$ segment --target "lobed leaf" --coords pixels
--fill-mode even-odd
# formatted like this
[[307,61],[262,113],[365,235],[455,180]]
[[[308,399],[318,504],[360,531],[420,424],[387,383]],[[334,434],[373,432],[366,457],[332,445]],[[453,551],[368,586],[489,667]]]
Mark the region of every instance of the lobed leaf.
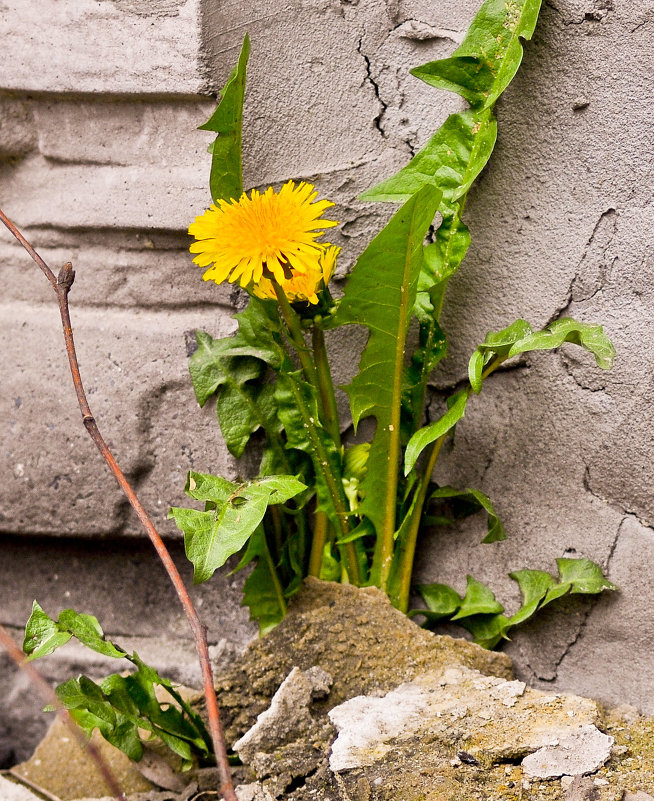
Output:
[[446,618],[450,618],[457,612],[461,605],[462,600],[458,593],[451,587],[444,584],[434,583],[417,585],[417,589],[427,606],[426,610],[420,609],[412,611],[411,616],[423,613],[429,622],[435,622]]
[[64,631],[59,624],[47,615],[35,599],[31,614],[26,624],[25,635],[23,643],[23,652],[28,655],[28,661],[48,655],[69,641],[72,635],[69,631]]
[[539,350],[549,350],[557,348],[565,342],[569,342],[580,346],[594,355],[597,365],[603,369],[611,369],[615,355],[615,350],[610,340],[605,334],[601,325],[586,323],[582,323],[570,318],[561,318],[551,323],[541,331],[530,334],[513,344],[508,354],[509,357],[528,351]]
[[206,332],[196,331],[198,347],[188,363],[194,389],[199,405],[203,406],[209,397],[218,392],[217,413],[225,443],[232,454],[237,458],[241,456],[252,434],[260,428],[277,434],[281,429],[272,400],[274,386],[261,381],[267,365],[257,356],[251,355],[239,332],[229,337],[215,340]]
[[431,62],[415,69],[410,72],[430,85],[455,91],[475,107],[490,108],[512,80],[522,60],[523,50],[520,38],[528,40],[533,36],[542,0],[486,0],[473,21],[463,41],[450,58]]
[[487,586],[475,579],[470,575],[468,575],[466,592],[459,608],[455,615],[451,619],[455,621],[481,614],[497,614],[503,612],[504,608],[496,599],[494,594]]
[[250,51],[250,40],[246,33],[237,64],[232,71],[221,93],[221,99],[216,109],[208,121],[198,129],[212,131],[218,134],[211,147],[212,159],[210,178],[210,190],[213,201],[239,199],[243,191],[242,166],[242,125],[247,63]]
[[183,508],[172,508],[169,513],[184,534],[186,556],[194,564],[194,583],[205,581],[234,554],[240,550],[260,524],[269,505],[283,503],[307,488],[293,476],[268,476],[240,485],[232,483],[217,477],[190,471],[188,481],[188,494],[196,499],[208,501],[211,507],[205,511]]

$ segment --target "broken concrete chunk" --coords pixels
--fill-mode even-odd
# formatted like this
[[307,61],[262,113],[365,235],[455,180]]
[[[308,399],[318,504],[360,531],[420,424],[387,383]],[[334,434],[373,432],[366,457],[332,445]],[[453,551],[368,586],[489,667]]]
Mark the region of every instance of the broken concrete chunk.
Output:
[[235,788],[235,791],[238,801],[273,801],[273,798],[267,790],[262,784],[258,782],[248,784],[240,785]]
[[243,762],[249,763],[258,752],[268,753],[271,749],[271,744],[280,744],[290,738],[294,738],[308,731],[314,722],[309,710],[312,701],[316,698],[325,696],[329,691],[333,680],[329,673],[319,667],[315,666],[303,671],[295,666],[272,698],[269,708],[259,715],[255,724],[233,746]]
[[522,762],[523,770],[529,775],[536,778],[552,778],[567,775],[575,776],[588,774],[597,770],[609,759],[614,739],[598,730],[595,725],[584,725],[574,732],[562,738],[558,743],[544,747],[524,758]]
[[[520,757],[548,745],[556,745],[564,738],[573,735],[584,725],[591,726],[599,718],[596,702],[574,696],[547,696],[519,681],[508,681],[458,666],[441,671],[424,674],[388,693],[383,698],[359,696],[332,709],[328,716],[339,732],[332,748],[329,767],[335,772],[373,765],[384,757],[402,739],[409,737],[449,740],[455,723],[458,741],[465,745],[465,752],[476,761],[488,763]],[[563,769],[558,775],[571,772]]]
[[651,795],[643,791],[632,792],[626,791],[621,801],[654,801],[654,796]]

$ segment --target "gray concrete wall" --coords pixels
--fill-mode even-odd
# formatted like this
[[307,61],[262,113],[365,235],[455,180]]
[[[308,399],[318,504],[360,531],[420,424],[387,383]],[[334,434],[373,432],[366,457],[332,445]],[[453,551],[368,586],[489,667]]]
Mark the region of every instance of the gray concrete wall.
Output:
[[[187,333],[200,326],[219,336],[232,329],[230,289],[203,284],[187,252],[186,225],[208,204],[208,134],[194,129],[207,118],[247,29],[253,42],[246,113],[245,156],[247,185],[266,185],[292,178],[312,181],[337,204],[342,274],[378,228],[390,209],[356,201],[357,194],[404,163],[460,102],[454,95],[428,88],[408,75],[409,67],[452,53],[479,5],[479,0],[222,0],[42,0],[5,0],[0,17],[3,50],[0,89],[0,204],[55,267],[70,259],[78,272],[71,300],[81,367],[97,421],[165,536],[177,537],[166,509],[183,501],[184,475],[189,468],[235,475],[238,469],[220,439],[212,408],[197,409],[186,375]],[[457,430],[456,444],[437,469],[439,481],[478,487],[491,495],[507,526],[507,542],[482,547],[479,519],[423,543],[418,578],[465,585],[465,571],[489,582],[510,606],[518,601],[507,572],[527,566],[551,570],[558,555],[589,556],[604,565],[622,593],[592,603],[571,602],[568,615],[548,616],[509,645],[520,674],[532,682],[654,710],[654,589],[654,483],[652,479],[654,334],[652,161],[651,56],[654,10],[651,0],[547,0],[518,77],[498,104],[499,140],[492,161],[471,193],[465,217],[474,237],[468,259],[450,287],[444,326],[454,344],[437,393],[463,378],[468,355],[485,334],[523,316],[538,326],[561,314],[604,323],[619,352],[614,371],[600,374],[590,358],[571,349],[535,356],[493,378]],[[177,605],[133,518],[81,427],[66,364],[56,310],[45,280],[5,232],[0,231],[0,263],[3,382],[0,404],[0,533],[0,619],[18,634],[35,596],[53,613],[68,605],[96,613],[108,631],[178,678],[193,681],[193,656]],[[239,596],[240,579],[223,576],[196,590],[217,658],[225,658],[254,634]],[[22,678],[1,662],[0,683],[7,729],[0,728],[0,760],[8,760],[13,742],[22,754],[43,724],[33,722],[34,701]],[[71,648],[41,664],[58,680],[80,668],[101,673],[106,666]],[[351,369],[342,355],[338,370]]]

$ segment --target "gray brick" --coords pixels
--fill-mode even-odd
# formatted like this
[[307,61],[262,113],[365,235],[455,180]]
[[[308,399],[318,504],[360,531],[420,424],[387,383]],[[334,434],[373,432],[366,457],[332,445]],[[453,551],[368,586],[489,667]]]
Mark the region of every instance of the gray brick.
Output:
[[[213,334],[227,334],[233,323],[215,314],[212,321],[199,312],[102,312],[90,309],[77,309],[72,313],[81,369],[93,413],[124,472],[139,476],[141,498],[159,522],[173,531],[164,521],[169,504],[179,504],[183,497],[184,474],[192,467],[234,473],[222,441],[211,408],[198,409],[187,374],[184,333],[212,322]],[[82,426],[67,365],[57,313],[53,304],[38,306],[14,303],[0,309],[6,344],[4,355],[10,370],[2,398],[3,437],[0,452],[3,474],[10,478],[3,484],[0,527],[3,531],[86,535],[122,531],[136,533],[139,529],[132,515],[125,517],[124,503],[118,488]],[[160,450],[168,447],[172,458],[164,457]],[[146,481],[146,475],[154,470],[154,481]],[[153,443],[158,442],[159,452],[155,457]],[[162,457],[165,467],[156,463]]]
[[7,0],[0,24],[0,36],[3,42],[4,66],[1,82],[3,89],[60,92],[164,93],[197,93],[203,84],[199,67],[200,36],[198,0],[131,3],[122,1],[99,3],[88,0],[48,0],[35,4],[27,0]]

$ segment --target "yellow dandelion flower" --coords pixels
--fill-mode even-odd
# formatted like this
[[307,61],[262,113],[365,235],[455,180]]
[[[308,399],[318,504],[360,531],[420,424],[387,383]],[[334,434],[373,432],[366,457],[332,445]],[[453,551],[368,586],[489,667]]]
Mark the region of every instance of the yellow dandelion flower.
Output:
[[193,261],[202,267],[210,267],[203,275],[204,280],[239,282],[242,287],[256,286],[261,282],[265,268],[281,286],[297,275],[315,272],[325,247],[315,241],[329,227],[338,225],[333,221],[319,219],[326,209],[335,204],[325,200],[316,201],[317,193],[312,185],[304,182],[297,185],[289,180],[276,194],[271,186],[263,194],[253,189],[249,198],[245,192],[239,200],[220,200],[190,225],[189,232],[197,240],[190,245],[190,252],[197,254]]
[[[317,292],[327,285],[334,272],[337,257],[341,248],[326,243],[321,249],[320,257],[315,266],[305,273],[294,273],[292,277],[280,284],[285,294],[290,302],[301,301],[307,301],[312,304],[318,304]],[[254,286],[253,291],[258,297],[276,299],[276,294],[272,282],[264,277]]]

